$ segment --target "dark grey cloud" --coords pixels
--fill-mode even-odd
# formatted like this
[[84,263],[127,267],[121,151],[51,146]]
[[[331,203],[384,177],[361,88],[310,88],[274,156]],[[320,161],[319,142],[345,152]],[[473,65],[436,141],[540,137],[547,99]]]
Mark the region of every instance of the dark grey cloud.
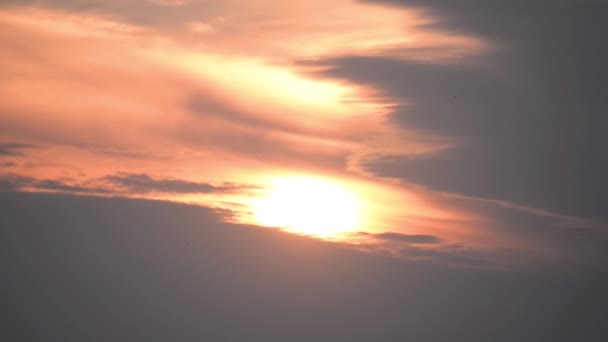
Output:
[[77,183],[72,180],[46,179],[39,179],[34,177],[14,174],[5,174],[0,176],[0,190],[7,191],[13,191],[27,189],[31,189],[47,191],[67,192],[71,193],[92,194],[108,194],[112,192],[108,189],[99,187],[95,187]]
[[493,253],[482,252],[469,250],[465,248],[453,248],[455,247],[437,249],[439,248],[425,249],[411,246],[407,246],[397,251],[397,256],[409,259],[413,259],[426,260],[442,264],[447,265],[471,268],[473,267],[492,268],[500,268],[501,266],[496,264],[497,260],[496,256],[513,255],[515,251],[507,250],[494,251]]
[[[406,234],[391,232],[378,233],[356,232],[347,235],[353,240],[347,242],[347,246],[355,246],[356,249],[381,255],[387,255],[394,258],[414,260],[421,260],[435,264],[471,268],[498,269],[518,267],[540,262],[534,255],[526,251],[503,247],[497,248],[473,248],[445,241],[438,236]],[[576,264],[589,264],[589,259],[577,258]],[[606,255],[602,254],[603,259],[608,260]],[[593,255],[598,258],[598,253]]]
[[0,143],[0,157],[5,156],[21,156],[24,154],[23,150],[31,149],[36,147],[35,145],[20,143],[6,142],[4,143]]
[[441,19],[435,26],[444,30],[465,32],[483,38],[496,46],[490,53],[459,63],[420,63],[383,57],[345,56],[316,62],[327,67],[320,75],[377,87],[387,98],[404,104],[395,107],[391,119],[394,125],[417,129],[452,138],[458,143],[453,149],[429,157],[385,156],[367,165],[369,171],[384,176],[399,178],[439,190],[486,198],[506,200],[524,205],[546,209],[564,214],[608,218],[608,203],[605,199],[608,188],[608,154],[604,151],[608,143],[608,103],[605,91],[608,80],[608,44],[603,34],[608,30],[608,3],[597,1],[537,1],[533,2],[461,1],[404,1],[377,2],[396,5],[425,7]]
[[403,234],[391,232],[387,232],[385,233],[375,234],[374,238],[382,240],[403,242],[413,244],[435,244],[441,241],[438,237],[430,235],[417,235]]
[[370,238],[392,242],[397,242],[411,244],[436,244],[441,242],[440,238],[432,235],[412,234],[405,234],[393,232],[374,233],[362,232],[351,233],[350,235],[354,236]]
[[505,257],[505,255],[492,250],[492,253],[475,252],[461,248],[456,248],[452,245],[444,245],[442,239],[436,236],[431,235],[413,234],[406,234],[394,232],[372,233],[362,231],[346,234],[350,239],[348,243],[352,243],[357,249],[380,254],[385,254],[393,257],[411,259],[422,259],[432,262],[448,265],[455,265],[469,267],[477,267],[481,266],[494,267],[500,267],[495,261],[501,257]]
[[511,43],[515,41],[525,42],[530,39],[530,35],[551,33],[544,24],[549,22],[554,25],[561,22],[566,32],[572,22],[572,16],[585,12],[594,20],[602,16],[606,10],[606,3],[602,0],[539,0],[532,2],[524,0],[517,0],[506,2],[498,0],[456,0],[452,1],[442,0],[363,0],[363,2],[424,9],[441,20],[427,26],[441,29],[479,35],[501,41]]
[[228,183],[215,184],[191,181],[173,178],[155,178],[146,174],[124,173],[119,173],[82,182],[71,179],[39,179],[34,177],[11,174],[0,175],[0,188],[5,190],[32,189],[83,194],[145,194],[154,193],[177,194],[207,194],[244,193],[258,189],[259,187],[252,185]]
[[501,271],[448,267],[423,260],[429,252],[411,249],[404,253],[417,256],[419,260],[386,258],[345,249],[337,245],[277,231],[221,222],[222,214],[211,209],[152,201],[45,194],[0,193],[0,248],[2,252],[3,278],[0,288],[3,303],[5,328],[0,333],[3,340],[31,341],[116,340],[143,341],[193,341],[210,340],[233,341],[406,341],[437,342],[460,341],[534,342],[565,341],[607,341],[608,331],[604,322],[608,282],[605,265],[589,269],[564,270],[558,263],[547,269]]
[[137,193],[142,194],[154,192],[181,194],[212,193],[234,193],[258,189],[255,186],[238,184],[226,183],[216,185],[208,183],[190,181],[172,178],[154,178],[146,174],[124,173],[116,173],[118,174],[103,177],[102,180],[124,189],[131,193]]
[[95,187],[91,187],[76,185],[71,185],[64,181],[58,180],[46,179],[41,180],[33,180],[30,185],[36,189],[41,190],[46,190],[63,192],[86,193],[91,193],[102,194],[111,193],[111,190]]
[[7,175],[0,177],[0,191],[14,191],[19,190],[20,186],[18,182],[19,180],[12,177],[5,176]]

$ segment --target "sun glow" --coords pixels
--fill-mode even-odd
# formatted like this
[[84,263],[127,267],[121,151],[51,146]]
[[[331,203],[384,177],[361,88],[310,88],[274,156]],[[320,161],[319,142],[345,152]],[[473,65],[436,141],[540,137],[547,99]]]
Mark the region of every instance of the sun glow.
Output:
[[268,195],[259,199],[252,205],[254,218],[259,224],[267,226],[280,227],[293,232],[324,237],[329,237],[341,233],[356,230],[358,225],[359,202],[354,194],[339,184],[334,182],[315,178],[283,178],[272,182],[271,189]]

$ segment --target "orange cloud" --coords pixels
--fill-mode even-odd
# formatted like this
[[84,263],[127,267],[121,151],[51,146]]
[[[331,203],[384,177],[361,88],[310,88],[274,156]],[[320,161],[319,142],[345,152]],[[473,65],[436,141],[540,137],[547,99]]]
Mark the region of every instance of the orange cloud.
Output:
[[[401,11],[343,0],[291,4],[281,1],[256,2],[230,1],[214,7],[206,19],[196,20],[187,15],[173,23],[162,22],[156,27],[126,20],[119,21],[105,15],[26,7],[0,10],[0,135],[6,140],[31,142],[47,148],[28,152],[27,160],[14,170],[23,175],[75,179],[82,182],[120,172],[157,175],[163,179],[174,177],[194,182],[221,181],[264,185],[284,176],[316,175],[345,185],[364,199],[362,227],[371,232],[397,231],[407,234],[434,234],[451,243],[462,242],[480,248],[495,236],[479,233],[480,214],[431,200],[428,191],[372,177],[360,165],[377,154],[429,154],[448,147],[452,142],[423,133],[392,127],[386,118],[393,104],[377,95],[376,89],[311,76],[306,68],[292,63],[296,60],[343,54],[375,54],[398,51],[396,58],[431,60],[449,60],[482,51],[486,46],[479,39],[420,28],[434,20],[417,11]],[[236,194],[219,198],[173,194],[172,199],[184,201],[248,203]],[[171,10],[180,11],[193,4],[180,1],[160,1]]]

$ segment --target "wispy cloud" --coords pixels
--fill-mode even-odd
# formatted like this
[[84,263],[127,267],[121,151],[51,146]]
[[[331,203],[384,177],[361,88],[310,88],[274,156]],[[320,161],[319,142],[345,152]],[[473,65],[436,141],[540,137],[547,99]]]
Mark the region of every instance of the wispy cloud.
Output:
[[196,182],[172,178],[154,178],[146,174],[117,173],[119,174],[106,176],[100,179],[100,181],[105,181],[129,193],[140,194],[144,194],[152,192],[157,192],[169,194],[210,194],[241,193],[261,188],[258,186],[227,183],[217,184],[213,184],[201,182]]
[[237,193],[241,194],[260,189],[259,186],[240,184],[227,183],[215,184],[190,181],[173,178],[155,178],[145,174],[118,173],[100,178],[91,179],[84,181],[79,181],[72,179],[41,179],[33,177],[13,174],[0,175],[0,180],[3,189],[14,190],[36,190],[91,194],[105,194],[144,195],[152,193],[167,194],[233,194]]
[[349,234],[349,235],[383,241],[391,242],[395,242],[407,244],[437,244],[441,242],[441,239],[435,236],[430,235],[414,234],[407,234],[392,232],[375,233],[361,232],[357,232]]
[[17,143],[6,142],[4,143],[0,143],[0,157],[3,156],[23,156],[24,154],[24,150],[32,149],[37,147],[34,145],[29,144]]
[[[601,152],[604,102],[595,89],[601,89],[600,75],[603,50],[585,59],[573,51],[592,51],[602,26],[589,2],[574,6],[565,3],[511,6],[478,2],[317,0],[298,4],[276,1],[106,1],[84,5],[65,0],[35,1],[4,1],[0,6],[0,119],[0,157],[11,157],[4,164],[3,189],[119,195],[205,202],[207,197],[232,196],[251,192],[277,178],[299,175],[318,176],[345,183],[362,200],[362,231],[386,233],[367,236],[376,245],[421,249],[420,254],[455,244],[471,251],[519,249],[522,253],[569,255],[586,243],[601,250],[586,228],[604,225],[605,153]],[[562,13],[571,13],[572,34],[560,35]],[[548,51],[557,51],[548,63],[542,57]]]

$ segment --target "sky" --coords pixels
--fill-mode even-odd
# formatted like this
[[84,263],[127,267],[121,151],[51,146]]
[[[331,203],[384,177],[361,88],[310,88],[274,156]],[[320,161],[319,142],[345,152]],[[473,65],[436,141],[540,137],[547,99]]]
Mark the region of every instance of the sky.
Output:
[[[16,285],[7,291],[30,298],[17,306],[16,324],[34,341],[38,333],[58,339],[145,340],[147,326],[157,321],[156,340],[200,338],[243,339],[224,330],[227,320],[261,340],[392,340],[390,335],[425,341],[471,340],[541,341],[601,339],[604,332],[597,323],[604,297],[598,295],[608,260],[608,153],[608,102],[606,94],[608,47],[603,36],[608,29],[608,4],[601,0],[484,1],[480,0],[317,0],[294,2],[267,0],[5,0],[0,3],[0,181],[2,227]],[[181,315],[196,316],[219,327],[202,331],[196,319],[180,321]],[[58,303],[66,303],[64,314],[55,316],[60,329],[51,330]],[[96,323],[79,322],[80,312],[95,313]],[[26,315],[44,300],[49,311]],[[498,307],[505,306],[492,322],[480,323]],[[173,284],[180,293],[157,298]],[[268,304],[267,315],[248,319]],[[114,308],[121,314],[112,318],[101,313]],[[76,299],[67,298],[69,286],[75,286]],[[543,316],[536,324],[523,322],[532,316]],[[136,286],[144,281],[146,290],[139,295]],[[113,289],[128,302],[112,297]],[[168,309],[157,316],[145,312]],[[54,269],[64,273],[55,281]]]

